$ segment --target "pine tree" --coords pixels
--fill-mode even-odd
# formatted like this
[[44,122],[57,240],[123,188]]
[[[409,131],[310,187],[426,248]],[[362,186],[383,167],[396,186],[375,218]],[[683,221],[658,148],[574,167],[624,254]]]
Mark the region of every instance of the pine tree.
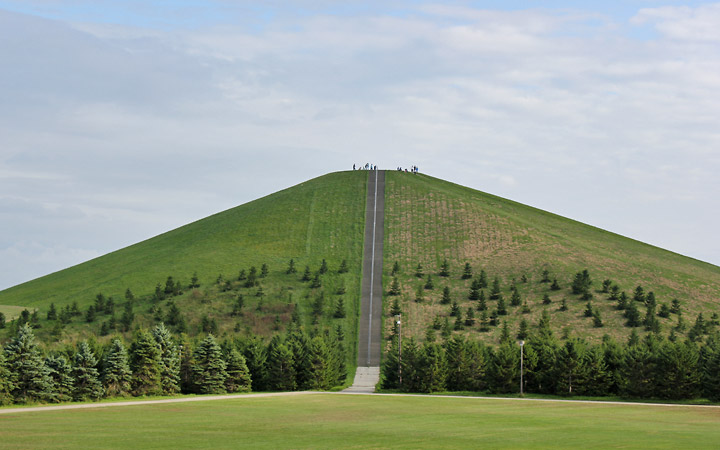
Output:
[[104,390],[100,381],[99,374],[95,366],[97,365],[97,359],[86,341],[80,342],[73,358],[72,375],[74,382],[72,398],[77,401],[96,400],[103,396]]
[[310,288],[315,289],[320,288],[322,285],[320,276],[320,272],[316,272],[310,284]]
[[267,264],[265,263],[264,262],[261,266],[261,268],[259,278],[266,278],[269,273],[269,268]]
[[245,270],[246,269],[241,269],[238,274],[237,281],[243,281],[247,280],[247,274]]
[[402,311],[399,302],[398,298],[394,298],[393,301],[390,311],[390,315],[392,316],[396,316],[402,314]]
[[484,269],[481,269],[481,271],[478,280],[480,289],[484,289],[488,287],[487,275]]
[[450,294],[450,290],[448,286],[445,286],[443,289],[442,299],[441,300],[441,304],[450,304],[452,300]]
[[399,263],[396,261],[395,261],[392,268],[391,275],[391,276],[395,277],[399,273],[400,269]]
[[133,311],[132,302],[128,301],[125,306],[123,314],[121,317],[120,322],[122,326],[123,331],[128,332],[131,327],[134,320],[134,315]]
[[517,339],[522,340],[524,340],[528,338],[529,334],[528,330],[529,326],[527,320],[523,318],[520,322],[518,331],[517,335]]
[[190,289],[192,289],[200,287],[199,279],[198,278],[197,272],[195,272],[192,277],[189,286]]
[[660,309],[659,313],[658,311],[658,316],[664,318],[669,318],[670,314],[670,309],[666,303],[662,303]]
[[432,290],[434,288],[434,284],[432,280],[432,278],[430,274],[428,274],[426,284],[425,282],[424,289],[428,290]]
[[603,293],[609,293],[609,290],[612,284],[612,281],[609,279],[605,279],[604,281],[603,279],[601,291]]
[[132,374],[130,370],[127,351],[122,342],[117,338],[112,340],[108,349],[105,353],[105,357],[103,363],[102,383],[105,389],[107,397],[124,396],[130,394],[131,386]]
[[433,343],[426,343],[419,355],[418,368],[418,391],[428,393],[441,391],[445,390],[446,379],[447,375],[447,364],[445,358],[445,352],[439,344]]
[[566,341],[564,346],[560,350],[558,354],[557,364],[558,376],[558,393],[565,395],[573,395],[573,389],[575,384],[583,377],[585,368],[583,358],[581,345],[577,340],[571,339]]
[[471,283],[471,285],[468,297],[469,300],[479,300],[480,296],[480,284],[478,280],[477,279],[473,279]]
[[680,312],[681,308],[681,307],[680,303],[678,299],[673,299],[671,303],[670,313],[677,314]]
[[509,337],[508,332],[508,339],[504,341],[494,352],[489,352],[491,356],[491,361],[488,372],[489,384],[492,391],[499,393],[507,393],[516,392],[519,388],[519,368],[520,348]]
[[259,282],[258,281],[258,277],[257,270],[255,266],[251,266],[248,272],[248,274],[243,287],[250,288],[257,286]]
[[343,297],[339,297],[336,306],[335,311],[333,315],[334,318],[345,318],[346,316],[346,312]]
[[510,302],[511,306],[518,306],[520,305],[522,301],[518,290],[516,286],[513,286],[512,291],[511,300]]
[[[52,400],[58,402],[64,402],[72,400],[72,396],[74,384],[74,380],[71,372],[72,368],[65,357],[62,355],[48,355],[45,360],[45,365],[49,371],[49,375],[52,381]],[[0,404],[2,404],[1,399]]]
[[462,279],[468,279],[472,278],[473,274],[472,273],[472,268],[469,262],[466,262],[464,268],[463,272]]
[[487,303],[485,300],[485,291],[481,290],[479,295],[478,296],[478,301],[477,310],[480,311],[487,311]]
[[223,357],[221,349],[212,334],[208,334],[206,338],[200,343],[195,351],[194,357],[195,363],[193,367],[193,376],[194,384],[200,393],[205,394],[211,394],[226,393],[225,380],[227,379],[226,364]]
[[626,326],[631,327],[637,327],[641,325],[640,314],[638,310],[635,302],[629,302],[626,307],[624,315],[627,320]]
[[278,336],[275,336],[268,346],[268,350],[267,367],[269,383],[268,389],[278,391],[292,391],[297,389],[295,364],[293,352],[281,341]]
[[246,343],[242,352],[249,370],[254,390],[259,391],[267,390],[269,380],[266,363],[267,357],[266,347],[259,338],[252,336]]
[[550,290],[554,291],[558,291],[562,289],[561,288],[558,282],[557,278],[554,278],[552,283],[550,287]]
[[179,351],[168,329],[161,323],[153,329],[152,333],[160,352],[160,373],[162,384],[162,390],[164,394],[173,394],[180,391],[180,358]]
[[13,399],[12,393],[15,388],[15,377],[14,375],[7,366],[3,350],[0,352],[0,406],[10,404]]
[[318,271],[321,275],[322,275],[328,272],[328,267],[327,263],[325,259],[322,259],[321,265]]
[[443,263],[442,263],[440,268],[439,275],[443,277],[449,277],[450,273],[449,272],[449,265],[447,259],[444,259]]
[[423,278],[424,276],[423,268],[422,264],[418,263],[418,264],[415,271],[415,276],[418,278]]
[[497,302],[497,314],[500,315],[507,315],[507,309],[503,298],[502,295],[500,295]]
[[549,272],[549,270],[547,269],[543,269],[541,283],[550,283]]
[[133,342],[130,348],[130,366],[132,373],[131,385],[133,395],[137,396],[146,395],[154,395],[162,393],[161,367],[162,363],[160,350],[154,338],[151,333],[145,330],[139,330],[136,334]]
[[471,327],[474,326],[475,320],[474,312],[472,308],[468,308],[466,314],[465,322],[465,326]]
[[4,313],[0,312],[0,329],[4,329],[6,326],[6,318]]
[[526,300],[525,302],[523,302],[521,310],[522,314],[529,314],[531,311],[531,309]]
[[86,314],[85,315],[85,319],[87,323],[91,323],[95,321],[96,317],[96,312],[95,307],[94,305],[90,305],[87,310]]
[[340,264],[338,271],[339,274],[347,273],[349,270],[347,261],[344,259],[343,259]]
[[548,294],[546,292],[543,297],[542,302],[545,305],[547,305],[551,303],[551,300]]
[[47,314],[46,318],[48,321],[53,320],[57,320],[57,311],[54,303],[51,303],[48,311]]
[[424,300],[424,290],[422,285],[419,285],[416,291],[415,300],[415,302],[420,303],[422,303]]
[[31,327],[25,323],[18,326],[17,334],[5,347],[5,354],[6,366],[10,373],[10,379],[13,380],[14,388],[12,392],[15,402],[21,403],[50,400],[52,393],[52,382],[49,369],[45,366],[42,358]]
[[561,304],[561,305],[559,309],[561,311],[567,311],[568,309],[567,301],[566,298],[563,298]]
[[599,310],[597,310],[597,309],[593,311],[593,326],[596,328],[600,328],[604,326],[601,317]]
[[233,304],[233,309],[231,313],[231,316],[237,317],[238,316],[243,316],[244,298],[243,294],[239,294],[234,303]]
[[332,353],[324,339],[320,336],[315,336],[310,340],[309,353],[310,364],[312,376],[311,379],[311,388],[314,389],[326,390],[332,387],[335,383],[332,362]]
[[575,276],[571,288],[572,293],[576,295],[583,295],[589,293],[589,289],[592,283],[589,273],[587,269],[586,269],[581,272],[578,272]]
[[227,355],[226,360],[226,369],[227,377],[225,381],[225,388],[228,393],[241,392],[250,392],[252,384],[249,371],[245,359],[234,347]]
[[394,277],[392,282],[391,285],[388,295],[393,296],[401,295],[400,294],[400,287],[399,282],[397,277]]
[[586,304],[586,308],[584,312],[584,316],[587,317],[592,317],[593,315],[593,309],[591,301]]
[[493,281],[493,286],[490,293],[490,297],[488,297],[492,300],[497,300],[502,296],[501,291],[499,278],[496,276]]
[[627,295],[625,292],[621,292],[617,300],[617,302],[616,309],[620,310],[624,310],[627,309],[628,301]]

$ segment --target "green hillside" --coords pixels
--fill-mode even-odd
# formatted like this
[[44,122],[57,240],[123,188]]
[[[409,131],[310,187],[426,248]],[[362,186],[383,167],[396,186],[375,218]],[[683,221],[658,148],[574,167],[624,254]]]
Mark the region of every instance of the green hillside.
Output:
[[[602,293],[602,282],[608,278],[632,299],[636,286],[641,285],[646,293],[653,291],[657,301],[656,313],[664,303],[670,308],[673,299],[679,300],[686,330],[676,332],[682,335],[692,326],[698,313],[703,313],[705,320],[713,324],[712,315],[720,312],[720,268],[537,209],[431,177],[400,172],[388,172],[386,178],[386,201],[384,283],[387,291],[391,288],[393,263],[398,262],[400,269],[398,279],[401,295],[387,298],[384,305],[388,313],[394,299],[398,298],[403,314],[403,334],[422,339],[437,316],[443,324],[446,316],[453,327],[456,317],[449,317],[451,304],[441,304],[444,286],[449,288],[452,301],[457,301],[465,319],[468,308],[474,308],[475,324],[453,333],[474,333],[489,342],[497,342],[501,327],[490,327],[488,332],[480,332],[481,311],[477,311],[478,301],[468,300],[472,279],[462,279],[465,263],[470,263],[474,279],[485,269],[489,285],[483,292],[488,296],[494,278],[498,276],[508,313],[498,319],[507,321],[514,336],[523,317],[533,329],[544,308],[550,313],[552,327],[558,331],[565,328],[573,335],[598,340],[605,334],[624,339],[631,332],[616,301],[608,299],[610,293]],[[571,293],[570,286],[576,273],[586,269],[591,277],[592,308],[599,312],[604,327],[594,328],[593,318],[583,316],[588,302]],[[678,315],[671,313],[668,318],[658,317],[661,333],[666,335],[678,324]],[[543,271],[547,269],[550,279],[557,278],[561,290],[550,290],[550,283],[541,282]],[[528,307],[510,305],[512,284]],[[439,276],[440,266],[447,258],[450,277]],[[428,273],[433,277],[434,290],[423,289]],[[635,302],[642,319],[646,313],[645,303]],[[424,278],[415,277],[417,264],[422,264]],[[496,307],[497,301],[487,300],[488,314]],[[567,304],[568,311],[559,311],[563,298]],[[548,294],[551,302],[543,305],[543,294]],[[418,291],[422,292],[423,300],[417,303]],[[635,329],[642,334],[644,326]]]
[[[311,304],[320,293],[325,296],[324,314],[320,319],[333,327],[342,322],[348,336],[354,336],[359,297],[367,172],[342,172],[329,174],[206,218],[118,251],[0,292],[0,310],[10,316],[20,306],[38,310],[41,325],[36,334],[45,342],[73,340],[76,336],[98,334],[102,323],[110,320],[111,314],[97,313],[97,319],[90,323],[85,319],[86,310],[95,303],[97,294],[114,298],[114,316],[119,320],[127,303],[125,292],[129,288],[136,298],[133,303],[137,326],[150,326],[157,318],[167,317],[171,301],[180,309],[186,321],[188,334],[200,333],[202,316],[217,323],[218,335],[247,331],[268,335],[273,329],[282,329],[289,322],[297,302],[302,319],[309,321]],[[60,331],[45,319],[51,303],[59,310],[76,302],[83,316],[76,317]],[[322,276],[322,288],[312,288],[300,279],[306,266],[315,274],[324,259],[329,272]],[[157,285],[164,289],[169,276],[182,287],[182,293],[171,293],[162,301],[152,298]],[[246,280],[238,280],[241,270],[247,274],[255,267],[259,276],[264,263],[269,270],[256,286],[245,287]],[[348,318],[332,320],[332,308],[341,296],[344,300]],[[239,294],[243,295],[245,304],[240,314],[230,314]],[[199,288],[187,288],[195,272],[199,280]],[[344,259],[347,263],[349,272],[339,275],[337,270]],[[286,274],[291,257],[298,273]],[[342,286],[346,292],[343,296],[336,294]]]

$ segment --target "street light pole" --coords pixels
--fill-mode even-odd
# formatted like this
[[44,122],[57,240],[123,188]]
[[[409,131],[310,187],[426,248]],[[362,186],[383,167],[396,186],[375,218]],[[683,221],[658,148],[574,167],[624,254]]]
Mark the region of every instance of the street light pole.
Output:
[[398,370],[399,384],[402,385],[402,348],[401,341],[402,343],[401,322],[401,315],[399,314],[394,317],[396,317],[396,321],[398,328]]
[[522,340],[519,343],[521,348],[520,363],[520,396],[523,396],[523,362],[524,346],[525,342],[526,341]]

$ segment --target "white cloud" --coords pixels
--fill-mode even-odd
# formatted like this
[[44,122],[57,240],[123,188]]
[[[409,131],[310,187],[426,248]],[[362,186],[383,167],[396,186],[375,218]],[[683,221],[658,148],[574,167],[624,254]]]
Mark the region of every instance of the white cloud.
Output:
[[[4,215],[6,250],[22,266],[35,257],[19,258],[19,252],[36,242],[57,252],[29,251],[58,270],[66,263],[59,251],[77,256],[110,250],[327,172],[370,161],[387,168],[417,164],[423,171],[589,222],[720,264],[718,245],[663,240],[663,229],[705,237],[712,244],[718,212],[704,212],[693,218],[693,207],[719,212],[720,135],[716,126],[720,111],[720,57],[715,48],[672,27],[713,20],[716,7],[642,10],[632,21],[655,24],[664,38],[640,41],[617,35],[618,24],[594,14],[540,10],[504,12],[434,5],[418,8],[415,14],[392,16],[388,14],[283,16],[259,29],[222,25],[170,31],[96,23],[68,24],[0,12],[0,56],[13,70],[0,72],[0,96],[0,194],[0,206],[21,203],[25,211]],[[682,217],[654,216],[646,205],[683,212]],[[23,280],[20,269],[4,278],[0,269],[0,288]],[[65,208],[77,217],[58,217]]]
[[660,33],[671,39],[712,42],[720,41],[720,3],[713,3],[693,8],[685,6],[668,6],[656,8],[645,8],[640,10],[636,16],[631,19],[632,23],[639,24],[652,23]]

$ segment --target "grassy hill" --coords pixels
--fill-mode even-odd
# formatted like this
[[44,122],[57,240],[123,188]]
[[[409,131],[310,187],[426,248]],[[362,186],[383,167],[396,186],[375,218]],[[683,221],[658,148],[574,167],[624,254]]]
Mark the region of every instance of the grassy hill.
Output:
[[[17,306],[37,309],[41,327],[36,333],[46,342],[72,340],[79,336],[99,334],[102,322],[109,320],[110,314],[100,314],[92,324],[83,319],[86,309],[94,303],[98,293],[113,298],[117,319],[122,313],[127,288],[138,298],[134,302],[135,326],[149,325],[168,312],[170,299],[183,312],[190,335],[200,331],[202,318],[215,319],[219,335],[248,331],[266,335],[287,325],[297,302],[300,315],[307,323],[311,320],[311,304],[321,293],[325,296],[324,313],[320,320],[329,325],[341,324],[349,338],[354,339],[358,311],[367,172],[345,172],[329,174],[206,218],[101,257],[0,292],[0,309],[8,314],[17,313]],[[51,303],[59,310],[76,302],[83,316],[75,318],[60,332],[44,319]],[[306,265],[315,273],[325,259],[330,272],[322,276],[322,288],[312,288],[300,279]],[[152,298],[158,284],[164,289],[168,276],[183,285],[183,293],[161,301]],[[260,286],[245,287],[245,280],[238,280],[240,271],[248,273],[253,265],[259,273],[263,263],[269,268],[267,276],[259,280]],[[332,308],[340,297],[344,299],[348,318],[332,319]],[[237,297],[242,294],[245,305],[240,316],[230,314]],[[298,273],[286,274],[290,258],[294,258]],[[200,286],[193,289],[187,288],[193,274],[197,274]],[[348,273],[338,275],[337,270],[343,260],[347,261]],[[342,285],[347,292],[343,295],[336,295]],[[262,296],[256,295],[262,286]]]
[[[422,339],[435,318],[449,316],[450,305],[441,304],[442,291],[446,285],[463,313],[473,307],[476,319],[482,314],[476,310],[477,301],[468,300],[471,279],[461,279],[465,263],[470,263],[475,278],[484,268],[491,286],[495,276],[499,278],[509,315],[499,317],[508,323],[514,336],[521,320],[525,318],[531,326],[537,323],[543,308],[550,313],[552,326],[557,330],[566,329],[574,335],[598,340],[605,334],[624,339],[630,332],[623,314],[601,289],[603,280],[609,279],[632,299],[636,286],[641,285],[646,293],[653,290],[660,310],[662,302],[670,306],[672,299],[678,299],[688,328],[694,323],[697,314],[702,312],[707,320],[720,311],[720,268],[534,208],[424,175],[388,171],[386,178],[386,202],[384,280],[386,291],[390,289],[393,264],[399,263],[400,303],[404,314],[403,334]],[[569,291],[575,273],[588,269],[592,279],[592,307],[599,311],[604,327],[595,329],[592,318],[583,316],[588,303]],[[487,341],[497,342],[500,327],[491,327],[489,332],[480,332],[477,320],[475,325],[453,333],[476,334]],[[510,307],[511,287],[514,283],[528,308]],[[668,318],[659,318],[662,333],[667,335],[679,320],[675,313]],[[556,277],[562,289],[550,291],[550,283],[541,283],[543,270],[548,270],[551,279]],[[450,277],[439,277],[440,266],[446,258],[449,264]],[[435,285],[433,290],[421,289],[430,273]],[[418,264],[423,266],[425,277],[421,279],[414,275]],[[415,302],[418,290],[424,291],[424,302]],[[394,297],[390,297],[383,303],[388,313]],[[545,306],[541,300],[547,292],[552,302]],[[567,300],[568,311],[559,311],[563,299]],[[636,302],[642,316],[646,313],[645,305]],[[496,301],[487,301],[489,311],[496,307]],[[451,326],[456,318],[449,317]]]
[[[360,283],[367,171],[332,173],[220,213],[99,258],[0,292],[0,310],[10,317],[24,308],[37,309],[41,327],[37,332],[42,341],[62,343],[97,334],[112,315],[102,312],[90,323],[83,317],[99,293],[114,299],[116,319],[123,313],[127,288],[134,293],[135,326],[148,326],[167,317],[173,304],[181,310],[190,335],[203,333],[203,323],[214,320],[218,336],[231,337],[238,333],[270,334],[284,328],[294,313],[307,324],[316,322],[335,327],[341,324],[355,349]],[[469,307],[475,311],[475,324],[451,332],[471,334],[489,342],[498,342],[500,326],[481,332],[478,302],[467,299],[472,279],[462,279],[464,264],[470,263],[475,279],[483,268],[491,284],[497,276],[509,313],[498,318],[515,334],[522,319],[534,326],[545,308],[550,314],[554,330],[598,341],[605,333],[624,340],[630,332],[623,314],[600,288],[606,278],[632,298],[636,285],[654,293],[659,306],[678,299],[687,328],[677,334],[685,335],[700,312],[712,323],[714,314],[720,312],[720,268],[540,210],[431,177],[390,171],[386,177],[385,288],[391,288],[393,263],[399,263],[398,279],[401,294],[383,299],[387,314],[396,298],[404,314],[403,334],[422,340],[435,320],[454,322],[449,305],[440,303],[445,286],[465,317]],[[592,318],[583,315],[588,302],[569,292],[574,274],[587,268],[592,278],[592,307],[600,313],[604,326],[595,328]],[[54,321],[44,320],[51,303],[59,310],[76,302],[81,314],[60,330]],[[314,288],[300,279],[306,266],[315,273],[325,258],[330,272],[322,276],[322,287]],[[269,270],[258,286],[246,287],[238,272],[266,265]],[[181,294],[169,294],[163,301],[153,297],[157,286],[163,289],[169,276],[184,287]],[[667,335],[678,323],[678,313],[658,318],[662,333]],[[544,270],[560,284],[560,290],[549,290],[550,283],[540,282]],[[524,306],[510,306],[512,285],[516,286]],[[336,319],[333,313],[342,297],[348,318]],[[232,314],[240,294],[245,299],[241,314]],[[439,276],[440,265],[447,258],[450,276]],[[422,288],[429,273],[436,284],[432,291]],[[294,258],[298,273],[286,274],[289,259]],[[201,286],[186,288],[195,272]],[[421,279],[415,276],[416,266],[421,263],[425,276]],[[344,259],[349,271],[340,275],[337,270]],[[496,300],[487,300],[488,313],[496,307]],[[0,340],[5,339],[11,330],[0,330]],[[317,317],[318,298],[322,298],[321,314]],[[550,297],[550,304],[542,304],[545,293]],[[414,301],[421,290],[423,302]],[[646,307],[637,301],[642,316]],[[568,309],[560,311],[564,299]]]

